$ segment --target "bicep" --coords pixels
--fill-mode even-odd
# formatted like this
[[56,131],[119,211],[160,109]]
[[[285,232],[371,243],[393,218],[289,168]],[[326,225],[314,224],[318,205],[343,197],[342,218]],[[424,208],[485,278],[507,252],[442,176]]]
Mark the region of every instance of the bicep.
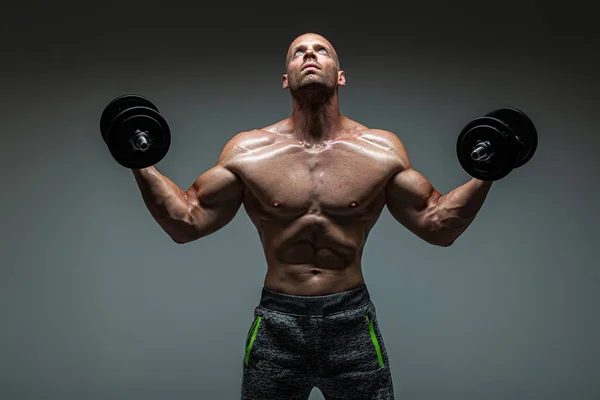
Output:
[[186,192],[187,200],[191,207],[191,211],[192,223],[196,232],[196,237],[202,237],[214,232],[223,227],[233,219],[237,213],[241,205],[243,197],[244,185],[240,177],[221,164],[218,164],[197,178],[190,188]]
[[392,216],[409,230],[425,240],[428,240],[435,229],[435,222],[433,216],[437,203],[441,195],[425,177],[417,171],[410,167],[393,176],[390,180],[386,188],[386,205]]
[[197,178],[190,188],[186,192],[191,199],[196,201],[199,206],[210,208],[218,207],[225,202],[236,201],[240,199],[244,186],[240,177],[222,165],[216,165]]

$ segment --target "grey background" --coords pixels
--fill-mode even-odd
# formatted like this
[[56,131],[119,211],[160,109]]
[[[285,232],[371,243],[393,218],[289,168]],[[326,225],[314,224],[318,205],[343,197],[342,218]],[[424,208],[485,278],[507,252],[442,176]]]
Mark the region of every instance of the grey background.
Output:
[[[393,130],[404,142],[415,166],[444,194],[470,179],[458,164],[454,148],[458,132],[470,120],[500,106],[515,106],[528,112],[540,132],[539,149],[531,162],[495,185],[474,224],[451,248],[432,247],[408,232],[385,211],[370,237],[364,257],[365,277],[375,303],[389,354],[397,399],[577,399],[600,399],[599,301],[600,277],[595,245],[598,240],[598,66],[599,31],[592,10],[576,2],[551,4],[527,2],[404,2],[361,9],[358,5],[310,2],[234,5],[142,1],[78,3],[13,2],[2,7],[0,83],[2,214],[0,285],[0,399],[239,399],[244,341],[263,282],[265,266],[259,240],[243,209],[229,226],[197,242],[181,246],[170,241],[147,212],[131,173],[113,161],[98,131],[99,114],[112,98],[131,91],[149,97],[161,110],[173,130],[172,150],[156,168],[184,188],[214,164],[223,145],[237,132],[268,125],[290,114],[289,93],[280,89],[287,46],[298,35],[310,30],[327,36],[338,51],[349,84],[340,91],[341,112],[369,126]],[[323,398],[315,388],[310,399]]]

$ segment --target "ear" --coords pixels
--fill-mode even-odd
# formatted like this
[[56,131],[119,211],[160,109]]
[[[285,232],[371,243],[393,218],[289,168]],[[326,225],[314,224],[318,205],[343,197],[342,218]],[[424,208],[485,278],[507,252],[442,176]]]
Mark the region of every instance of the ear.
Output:
[[282,89],[288,89],[289,85],[288,84],[288,78],[287,74],[284,74],[282,77],[283,82]]
[[338,71],[338,86],[346,86],[346,82],[345,75],[344,71]]

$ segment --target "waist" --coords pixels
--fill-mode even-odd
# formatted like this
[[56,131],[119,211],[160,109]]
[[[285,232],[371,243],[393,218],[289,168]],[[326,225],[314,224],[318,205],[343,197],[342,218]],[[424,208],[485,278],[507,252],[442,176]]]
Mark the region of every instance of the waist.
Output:
[[365,283],[356,288],[338,293],[315,296],[309,296],[293,295],[274,291],[263,287],[261,295],[260,306],[270,310],[291,314],[311,316],[324,316],[358,308],[370,302],[370,296]]

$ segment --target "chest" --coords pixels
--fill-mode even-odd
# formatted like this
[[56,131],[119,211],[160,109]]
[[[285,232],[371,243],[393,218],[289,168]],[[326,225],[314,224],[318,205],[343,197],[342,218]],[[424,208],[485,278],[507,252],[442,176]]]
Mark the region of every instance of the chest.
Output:
[[382,193],[389,176],[389,168],[385,157],[364,147],[339,145],[309,151],[298,147],[283,148],[246,161],[241,167],[241,174],[255,206],[267,210],[295,215],[305,213],[320,214],[324,213],[335,214],[344,214],[355,213],[368,208]]

